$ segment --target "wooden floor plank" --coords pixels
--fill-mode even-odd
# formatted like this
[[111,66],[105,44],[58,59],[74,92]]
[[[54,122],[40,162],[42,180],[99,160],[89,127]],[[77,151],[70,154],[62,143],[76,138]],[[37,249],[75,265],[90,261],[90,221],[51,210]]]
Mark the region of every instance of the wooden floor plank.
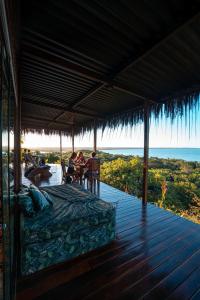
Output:
[[[101,300],[101,296],[106,294],[104,290],[100,294],[97,290],[98,284],[99,281],[100,284],[100,288],[102,291],[102,285],[104,284],[110,288],[115,282],[117,286],[115,286],[110,289],[115,290],[120,285],[121,289],[121,280],[120,276],[122,277],[130,272],[135,268],[137,273],[141,268],[146,266],[146,262],[145,260],[147,257],[145,253],[145,248],[143,253],[139,253],[141,252],[138,248],[138,251],[131,253],[125,257],[125,261],[128,260],[128,264],[124,265],[123,264],[124,260],[120,260],[120,257],[117,258],[119,265],[118,267],[120,267],[120,263],[123,267],[116,270],[117,265],[115,265],[113,261],[109,264],[105,262],[104,268],[100,268],[92,272],[93,276],[89,273],[86,275],[81,277],[73,282],[67,286],[60,287],[60,288],[55,290],[55,295],[59,295],[60,299],[65,299],[60,297],[64,294],[69,294],[69,290],[73,290],[78,283],[79,288],[78,295],[75,292],[72,296],[68,296],[68,299],[79,299],[79,296],[82,300],[86,294],[87,296],[90,290],[97,291],[96,295],[91,294],[91,300],[93,297]],[[149,259],[154,258],[158,263],[159,261],[158,254],[160,250],[160,245],[155,246],[151,248],[151,252],[149,252]],[[166,248],[169,241],[165,240],[166,246],[163,250],[160,256],[160,259],[165,259],[166,254]],[[181,245],[175,245],[175,250],[179,249]],[[168,256],[172,255],[168,249]],[[145,267],[144,274],[146,274],[147,270]],[[106,270],[110,272],[110,274],[106,274]],[[49,293],[45,299],[48,299]],[[97,282],[96,278],[99,278]],[[156,252],[156,247],[158,248]],[[86,291],[86,287],[88,288]],[[120,275],[123,274],[123,276]]]
[[200,298],[200,289],[189,299],[194,300],[199,300]]
[[121,228],[118,228],[117,234],[118,232],[118,234],[121,238],[131,234],[137,230],[139,231],[141,228],[144,229],[150,227],[148,226],[153,226],[153,224],[159,225],[166,222],[167,221],[176,218],[177,221],[177,218],[172,215],[170,216],[166,216],[165,218],[162,216],[158,216],[153,218],[149,221],[144,222],[140,221],[134,223],[130,223],[125,226]]
[[169,295],[166,299],[169,300],[177,300],[179,299],[184,300],[196,298],[197,299],[200,299],[200,297],[198,298],[197,297],[197,295],[200,296],[200,270],[199,261],[200,263],[200,258],[199,256],[194,258],[194,262],[191,267],[190,265],[190,261],[192,260],[188,260],[188,267],[181,270],[182,274],[186,274],[186,272],[187,270],[192,268],[194,264],[196,266],[195,270],[180,284],[174,292]]
[[[120,296],[121,299],[130,299],[130,295],[134,299],[139,299],[143,297],[143,295],[147,293],[155,285],[186,260],[194,253],[199,250],[200,244],[200,240],[195,237],[192,241],[192,245],[188,245],[187,241],[181,243],[177,243],[176,246],[177,248],[171,251],[171,247],[169,250],[169,256],[166,256],[163,260],[154,270],[147,274],[142,278],[138,281],[133,283],[129,282],[129,286],[123,290]],[[127,286],[127,281],[126,284]]]
[[[198,269],[198,264],[196,263],[200,261],[200,250],[191,256],[181,265],[160,282],[158,285],[154,286],[152,290],[143,297],[143,299],[153,300],[156,299],[160,299],[160,298],[164,299],[168,297],[168,299],[174,299],[175,295],[178,295],[179,299],[181,294],[181,300],[187,299],[193,294],[200,288],[200,280],[199,282],[200,274],[200,266]],[[171,293],[171,296],[167,297]],[[175,292],[173,293],[171,292],[175,291]]]

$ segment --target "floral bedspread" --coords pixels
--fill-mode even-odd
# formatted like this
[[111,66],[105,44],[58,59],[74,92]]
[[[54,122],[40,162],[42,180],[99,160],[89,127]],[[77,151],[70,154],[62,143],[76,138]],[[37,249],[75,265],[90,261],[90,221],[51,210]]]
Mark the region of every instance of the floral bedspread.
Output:
[[42,188],[53,198],[54,202],[53,206],[45,210],[38,213],[35,217],[31,218],[21,216],[21,270],[23,275],[27,275],[47,267],[67,260],[85,253],[106,244],[115,239],[115,208],[112,204],[99,199],[94,195],[85,190],[79,184],[69,184]]

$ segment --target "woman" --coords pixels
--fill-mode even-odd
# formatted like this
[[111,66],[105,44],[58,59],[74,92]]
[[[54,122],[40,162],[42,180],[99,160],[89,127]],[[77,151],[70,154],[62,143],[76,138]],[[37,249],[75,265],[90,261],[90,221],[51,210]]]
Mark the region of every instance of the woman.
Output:
[[83,157],[83,152],[78,152],[78,154],[76,160],[76,165],[85,165],[85,161],[86,163],[84,156]]
[[73,152],[70,158],[69,157],[68,168],[68,172],[69,174],[73,174],[75,170],[74,166],[75,168],[76,159],[77,155],[76,152]]
[[78,179],[79,177],[81,185],[82,183],[82,178],[84,171],[84,169],[86,161],[84,157],[82,152],[78,152],[77,158],[76,159],[76,163],[75,161],[76,165],[77,177],[76,179]]

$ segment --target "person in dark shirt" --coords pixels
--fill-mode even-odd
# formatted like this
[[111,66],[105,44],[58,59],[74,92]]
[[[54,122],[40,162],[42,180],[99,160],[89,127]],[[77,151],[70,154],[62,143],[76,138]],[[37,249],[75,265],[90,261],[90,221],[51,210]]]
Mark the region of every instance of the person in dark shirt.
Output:
[[44,158],[42,158],[39,162],[39,166],[42,167],[46,166],[46,163]]
[[77,156],[76,152],[73,152],[70,158],[69,157],[68,168],[68,173],[71,174],[75,171],[76,158]]

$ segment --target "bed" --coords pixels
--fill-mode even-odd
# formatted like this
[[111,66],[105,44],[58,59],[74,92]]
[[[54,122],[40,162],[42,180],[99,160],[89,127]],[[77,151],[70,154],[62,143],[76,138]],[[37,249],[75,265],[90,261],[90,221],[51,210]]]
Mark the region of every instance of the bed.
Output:
[[21,223],[21,231],[20,235],[21,239],[21,271],[22,275],[28,275],[53,265],[66,261],[95,249],[103,246],[109,243],[115,239],[115,220],[116,210],[114,205],[98,198],[93,194],[87,191],[77,184],[66,184],[64,185],[54,186],[41,188],[41,190],[45,190],[53,199],[54,204],[49,208],[39,212],[33,217],[25,217],[22,212],[20,217]]

